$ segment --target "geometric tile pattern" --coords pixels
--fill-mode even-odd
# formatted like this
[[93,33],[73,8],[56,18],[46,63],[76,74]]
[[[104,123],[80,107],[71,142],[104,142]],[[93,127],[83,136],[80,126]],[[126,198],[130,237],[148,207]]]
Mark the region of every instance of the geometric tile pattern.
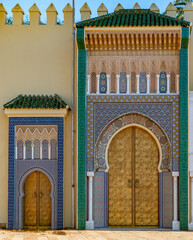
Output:
[[166,72],[161,72],[160,75],[159,83],[159,87],[160,93],[166,93],[167,91],[167,77]]
[[43,140],[42,145],[42,159],[48,159],[48,140],[44,139],[46,140]]
[[40,159],[40,140],[36,139],[35,138],[34,145],[34,159]]
[[15,208],[15,201],[16,195],[15,197],[16,188],[15,190],[16,181],[16,177],[15,172],[16,172],[15,149],[15,126],[18,125],[58,125],[58,159],[57,182],[57,187],[56,185],[57,191],[57,229],[63,229],[63,153],[64,155],[63,149],[64,127],[64,119],[61,117],[10,117],[9,120],[9,158],[8,189],[8,228],[13,230],[18,223],[16,223]]
[[146,93],[147,91],[147,82],[146,73],[145,72],[141,72],[140,74],[139,83],[139,92],[142,93]]
[[100,93],[106,93],[107,91],[107,77],[105,72],[101,72],[100,75],[100,83],[99,90],[100,88]]
[[21,159],[19,160],[23,159],[23,141],[22,140],[18,140],[17,143],[17,159]]
[[57,141],[53,139],[51,141],[51,159],[57,159]]
[[102,132],[112,121],[121,116],[126,114],[133,113],[137,113],[146,116],[156,123],[162,129],[169,140],[171,147],[171,161],[172,165],[169,167],[174,171],[179,171],[179,95],[109,95],[102,96],[102,95],[95,96],[89,95],[87,98],[87,171],[94,171],[94,156],[96,149],[95,149],[97,141]]
[[116,119],[109,124],[102,132],[96,143],[95,148],[94,164],[94,168],[95,172],[98,168],[101,169],[106,169],[107,167],[105,160],[107,145],[112,137],[117,131],[126,126],[130,124],[135,123],[140,125],[143,126],[151,131],[157,138],[160,143],[162,151],[161,169],[167,169],[171,167],[170,160],[171,152],[169,140],[168,141],[167,137],[160,127],[154,122],[150,119],[140,114],[129,113],[131,114],[124,115]]
[[120,75],[120,81],[119,79],[120,83],[120,87],[119,85],[120,89],[120,93],[126,93],[127,91],[127,81],[126,72],[121,72]]
[[26,147],[26,159],[31,159],[32,157],[32,145],[31,147],[32,142],[29,140],[28,139],[25,143]]

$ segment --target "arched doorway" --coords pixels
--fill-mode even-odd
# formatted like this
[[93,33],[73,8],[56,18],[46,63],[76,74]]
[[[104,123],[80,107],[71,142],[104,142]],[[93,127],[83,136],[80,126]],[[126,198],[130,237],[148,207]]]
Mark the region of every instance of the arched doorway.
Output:
[[148,132],[141,128],[133,126],[121,130],[111,141],[108,152],[109,174],[109,188],[108,221],[109,226],[147,226],[153,227],[159,225],[159,183],[158,171],[159,157],[159,150],[156,142],[152,136]]
[[34,171],[36,172],[33,172],[26,178],[24,186],[24,195],[25,193],[24,200],[24,228],[33,229],[50,229],[51,227],[51,199],[50,195],[51,191],[51,185],[49,180],[46,175],[39,171]]

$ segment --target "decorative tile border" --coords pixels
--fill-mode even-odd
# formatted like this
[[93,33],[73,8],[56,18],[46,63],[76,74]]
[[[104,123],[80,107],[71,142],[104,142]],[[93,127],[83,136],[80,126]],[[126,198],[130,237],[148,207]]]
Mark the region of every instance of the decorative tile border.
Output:
[[112,137],[116,132],[122,128],[134,123],[141,125],[150,130],[157,138],[160,143],[162,151],[162,160],[160,168],[163,170],[164,169],[169,169],[172,164],[170,164],[171,149],[169,141],[166,135],[160,127],[154,122],[151,119],[144,116],[140,114],[135,114],[132,113],[121,116],[113,121],[103,130],[98,139],[96,143],[95,149],[94,162],[94,170],[96,171],[98,168],[103,169],[107,169],[106,161],[105,160],[105,156],[107,145]]
[[102,131],[108,126],[110,122],[119,117],[126,114],[132,113],[136,113],[144,115],[148,117],[154,121],[165,133],[169,140],[171,144],[172,151],[171,155],[172,161],[172,166],[169,167],[174,171],[179,171],[179,95],[121,95],[117,96],[113,95],[88,95],[87,98],[87,171],[94,171],[94,155],[96,143],[97,140]]
[[64,125],[64,119],[60,117],[10,117],[9,120],[9,172],[8,181],[9,179],[8,186],[8,229],[14,229],[17,225],[15,221],[16,217],[14,213],[15,213],[15,191],[16,193],[15,184],[16,178],[15,173],[16,173],[15,150],[15,126],[18,125],[57,125],[58,127],[58,174],[57,190],[58,188],[57,197],[57,229],[63,229],[63,159],[64,155],[63,150]]
[[78,28],[77,31],[78,54],[78,210],[77,208],[78,214],[78,229],[85,229],[86,225],[86,129],[86,87],[87,65],[87,52],[85,48],[84,37],[84,28]]
[[189,33],[190,29],[187,27],[183,27],[181,32],[182,36],[181,40],[180,59],[180,180],[179,184],[180,194],[179,193],[180,199],[180,226],[181,230],[188,230],[188,225],[189,221],[188,216],[189,215],[188,208],[189,197],[188,190],[189,192],[188,185],[189,178],[188,175],[188,53]]

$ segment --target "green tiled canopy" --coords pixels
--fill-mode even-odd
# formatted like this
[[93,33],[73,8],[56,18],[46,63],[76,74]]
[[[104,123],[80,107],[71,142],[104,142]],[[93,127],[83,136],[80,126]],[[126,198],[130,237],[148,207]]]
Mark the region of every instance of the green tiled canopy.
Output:
[[177,19],[166,15],[153,12],[148,9],[122,9],[118,11],[110,14],[109,14],[94,18],[79,22],[76,25],[77,28],[90,27],[133,27],[138,26],[136,27],[151,26],[167,26],[165,27],[174,26],[179,26],[186,27],[190,25],[190,23],[186,21]]
[[69,107],[56,93],[54,96],[50,95],[51,96],[45,95],[20,95],[7,103],[2,107],[5,109],[69,109]]

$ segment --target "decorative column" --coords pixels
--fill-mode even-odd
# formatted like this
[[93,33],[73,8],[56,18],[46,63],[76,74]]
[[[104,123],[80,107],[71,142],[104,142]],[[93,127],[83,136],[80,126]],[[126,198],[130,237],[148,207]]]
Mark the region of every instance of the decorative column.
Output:
[[25,161],[26,157],[26,148],[25,143],[24,141],[23,150],[23,158]]
[[159,94],[159,80],[160,76],[161,75],[157,74],[157,94]]
[[88,192],[89,196],[88,205],[89,203],[88,210],[88,221],[86,223],[86,229],[90,230],[93,229],[94,229],[93,213],[93,182],[94,172],[87,172],[87,176],[89,179],[89,188]]
[[171,93],[170,92],[170,75],[167,75],[167,94]]
[[109,94],[110,92],[110,75],[107,75],[107,90],[106,94]]
[[42,141],[40,144],[40,159],[42,159]]
[[51,143],[49,141],[48,146],[48,158],[50,161],[51,157]]
[[140,75],[136,75],[137,79],[137,94],[139,94],[140,93],[139,88],[139,81]]
[[17,142],[16,140],[15,151],[15,159],[17,159]]
[[87,75],[87,94],[90,94],[90,75]]
[[117,94],[121,93],[120,92],[120,86],[119,82],[120,78],[120,75],[115,76],[117,77]]
[[130,94],[130,75],[127,75],[127,94]]
[[34,143],[32,141],[32,160],[34,160]]
[[173,196],[174,212],[174,219],[172,223],[172,229],[175,230],[180,230],[180,222],[178,220],[178,182],[179,172],[172,172],[173,182]]
[[97,75],[97,94],[99,94],[99,87],[100,75]]
[[150,75],[147,75],[147,94],[151,93],[150,92]]
[[177,82],[176,83],[177,87],[176,88],[176,93],[179,93],[179,75],[176,75]]

